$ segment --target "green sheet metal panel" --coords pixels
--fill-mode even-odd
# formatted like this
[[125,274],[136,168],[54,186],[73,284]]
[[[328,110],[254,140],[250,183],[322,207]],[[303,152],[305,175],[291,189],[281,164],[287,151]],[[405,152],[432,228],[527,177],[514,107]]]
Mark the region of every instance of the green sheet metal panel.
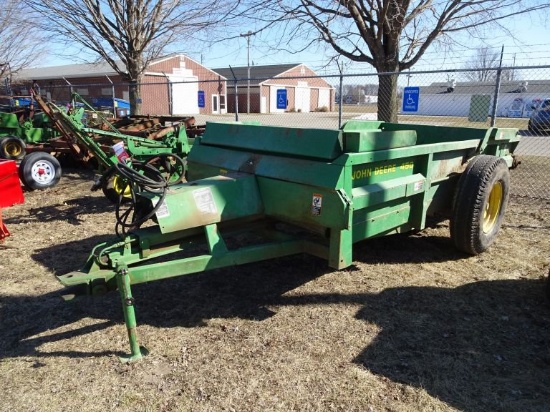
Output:
[[292,222],[297,222],[326,228],[343,229],[349,228],[351,221],[350,215],[351,205],[339,191],[329,189],[258,177],[258,184],[263,202],[265,215]]
[[354,213],[352,233],[354,243],[368,238],[385,234],[392,232],[398,232],[410,230],[411,202],[409,197],[404,199],[399,199],[386,203],[383,207],[377,206],[373,208],[363,209]]
[[284,157],[266,154],[260,154],[226,148],[204,145],[194,145],[187,159],[189,168],[188,175],[190,181],[227,173],[231,171],[238,171],[281,180],[291,181],[304,184],[332,188],[340,188],[343,184],[343,167],[326,161],[314,161],[306,159]]
[[24,139],[26,143],[38,143],[42,142],[46,140],[46,137],[49,137],[47,133],[45,133],[45,129],[39,128],[29,128],[31,129],[26,129],[24,130],[25,138],[26,139]]
[[209,122],[206,127],[206,131],[200,144],[225,147],[264,153],[278,154],[299,157],[304,157],[325,160],[333,160],[343,153],[342,139],[341,132],[337,130],[292,128],[271,126],[263,126]]
[[463,155],[470,155],[474,153],[479,144],[479,140],[464,140],[466,141],[444,142],[406,147],[368,152],[354,153],[347,153],[332,162],[334,164],[338,164],[342,165],[347,164],[355,165],[365,163],[395,160],[415,156],[438,152],[442,152],[456,150],[465,150]]
[[393,179],[412,175],[414,170],[415,157],[406,157],[398,159],[392,159],[384,161],[364,162],[357,161],[358,155],[354,154],[350,154],[350,162],[352,163],[351,174],[352,186],[357,187]]
[[352,195],[354,211],[361,209],[378,205],[401,198],[406,198],[423,192],[426,187],[426,180],[424,176],[420,174],[414,174],[414,175],[382,181],[378,183],[370,184],[365,186],[357,187],[352,190]]
[[417,135],[417,145],[429,144],[445,142],[455,142],[474,139],[481,141],[484,137],[488,129],[440,126],[394,123],[385,123],[381,125],[381,129],[387,131],[407,130],[416,131]]
[[433,155],[429,160],[427,167],[428,167],[427,176],[432,183],[437,181],[446,180],[451,175],[459,173],[462,173],[466,166],[467,162],[467,158],[463,150],[454,150],[456,151],[436,152]]
[[363,131],[344,132],[344,148],[346,152],[363,152],[387,149],[395,148],[399,147],[412,146],[416,144],[417,137],[415,131],[404,130],[396,131],[389,131],[371,130],[373,131],[361,130]]
[[4,128],[15,129],[20,128],[19,122],[17,117],[15,113],[10,113],[0,112],[0,128]]
[[344,132],[351,131],[371,130],[376,129],[380,129],[381,125],[386,124],[382,121],[364,120],[348,120],[343,124],[341,128]]
[[[225,220],[230,220],[263,213],[263,207],[255,177],[252,175],[240,173],[233,173],[223,176],[217,176],[185,184],[171,186],[163,202],[155,214],[162,233],[169,233],[219,222]],[[143,196],[151,200],[152,204],[156,205],[160,198],[144,192]]]

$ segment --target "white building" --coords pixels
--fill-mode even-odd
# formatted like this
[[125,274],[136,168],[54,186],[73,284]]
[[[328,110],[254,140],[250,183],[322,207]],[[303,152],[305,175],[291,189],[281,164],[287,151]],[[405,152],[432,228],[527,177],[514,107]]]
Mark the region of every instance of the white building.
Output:
[[[495,92],[495,84],[487,82],[455,82],[453,88],[448,81],[434,84],[427,86],[421,86],[419,95],[417,112],[405,112],[411,114],[437,116],[451,116],[468,117],[474,99],[480,100],[479,96],[488,96],[480,99],[488,102],[487,114],[491,115]],[[504,117],[530,117],[532,110],[532,105],[536,105],[545,98],[550,98],[550,80],[528,80],[524,81],[502,82],[497,105],[497,116]]]

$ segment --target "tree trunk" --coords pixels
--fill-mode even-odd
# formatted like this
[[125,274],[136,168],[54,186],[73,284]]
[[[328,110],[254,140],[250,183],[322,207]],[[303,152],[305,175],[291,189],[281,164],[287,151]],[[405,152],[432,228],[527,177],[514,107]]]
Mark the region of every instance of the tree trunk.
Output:
[[129,81],[129,92],[130,110],[132,115],[141,115],[141,106],[142,102],[141,93],[141,86],[139,82],[135,81]]
[[378,120],[389,122],[397,123],[398,120],[397,115],[398,110],[397,93],[398,74],[385,74],[379,72],[378,77],[379,81],[378,104]]

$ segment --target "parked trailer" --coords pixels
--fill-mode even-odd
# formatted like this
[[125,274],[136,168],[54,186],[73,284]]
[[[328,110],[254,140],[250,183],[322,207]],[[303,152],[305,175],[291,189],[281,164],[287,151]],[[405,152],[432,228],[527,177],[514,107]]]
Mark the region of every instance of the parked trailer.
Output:
[[[379,236],[425,229],[427,216],[450,215],[451,236],[457,249],[470,254],[479,254],[491,245],[500,228],[509,195],[509,168],[515,166],[513,152],[520,139],[517,129],[478,129],[397,124],[374,121],[349,121],[339,130],[292,128],[235,124],[208,123],[200,144],[194,145],[188,157],[190,182],[174,186],[159,193],[141,192],[134,206],[137,216],[151,216],[156,225],[145,228],[135,225],[120,239],[96,245],[82,270],[58,276],[63,285],[74,288],[69,296],[80,293],[97,294],[119,289],[131,348],[130,361],[143,356],[137,340],[135,313],[131,285],[304,252],[326,259],[330,267],[342,270],[353,263],[352,245],[357,242]],[[247,234],[251,235],[249,242],[239,243]],[[187,257],[174,256],[183,251]]]

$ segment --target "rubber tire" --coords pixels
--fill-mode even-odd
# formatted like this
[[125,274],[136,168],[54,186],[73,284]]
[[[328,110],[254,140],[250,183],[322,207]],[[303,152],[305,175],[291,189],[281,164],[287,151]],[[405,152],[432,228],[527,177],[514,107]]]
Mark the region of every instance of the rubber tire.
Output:
[[125,196],[120,197],[120,191],[115,186],[115,179],[121,179],[117,175],[113,175],[103,184],[102,189],[104,195],[112,204],[125,203],[131,199],[131,195]]
[[[43,190],[55,186],[59,181],[61,177],[61,168],[60,164],[56,158],[49,154],[44,152],[34,152],[24,157],[19,166],[19,176],[25,187],[30,190]],[[37,180],[33,174],[37,172],[36,168],[41,166],[45,167],[46,178],[42,180]]]
[[[7,159],[16,160],[20,160],[24,158],[26,154],[26,146],[25,142],[21,139],[15,136],[7,136],[0,139],[0,158]],[[11,145],[18,150],[16,155],[9,154],[10,146]]]
[[[474,255],[484,252],[494,241],[500,229],[509,197],[510,175],[506,162],[498,157],[486,155],[480,155],[471,160],[466,169],[459,180],[453,201],[453,209],[450,224],[451,237],[456,247],[462,251]],[[483,227],[485,220],[484,214],[489,203],[489,198],[494,188],[497,196],[499,187],[501,191],[499,209],[493,214],[494,220],[486,232]]]

